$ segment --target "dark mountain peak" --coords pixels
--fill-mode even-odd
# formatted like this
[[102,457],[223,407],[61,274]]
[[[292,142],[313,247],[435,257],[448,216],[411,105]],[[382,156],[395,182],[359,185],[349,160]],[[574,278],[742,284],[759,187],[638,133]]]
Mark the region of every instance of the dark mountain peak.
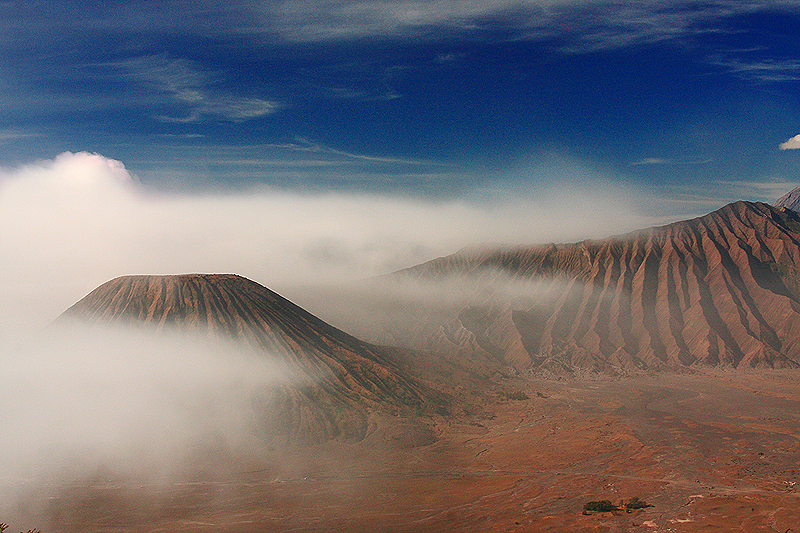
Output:
[[424,401],[424,391],[386,351],[342,332],[258,283],[237,275],[227,274],[185,274],[164,276],[123,276],[104,283],[67,310],[62,316],[94,324],[135,326],[144,325],[157,330],[168,328],[204,335],[219,335],[233,339],[279,359],[296,375],[311,377],[302,384],[287,384],[281,392],[281,416],[288,431],[321,441],[339,435],[364,436],[368,414],[374,409],[399,408],[417,405]]
[[304,330],[312,330],[321,336],[334,338],[354,347],[362,345],[358,340],[334,328],[267,288],[246,278],[233,274],[183,274],[162,276],[150,275],[122,276],[102,284],[66,311],[63,315],[93,322],[116,324],[147,324],[157,328],[172,324],[181,329],[222,334],[270,349],[277,338],[301,340]]

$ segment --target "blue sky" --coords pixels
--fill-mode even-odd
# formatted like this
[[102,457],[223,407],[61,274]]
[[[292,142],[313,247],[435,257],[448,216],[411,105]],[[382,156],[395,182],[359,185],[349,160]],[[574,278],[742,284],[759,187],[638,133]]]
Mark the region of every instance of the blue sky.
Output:
[[69,151],[97,153],[120,161],[149,188],[227,190],[263,185],[294,190],[358,191],[450,199],[507,183],[530,188],[561,179],[565,169],[584,168],[609,180],[691,202],[735,198],[774,200],[800,177],[800,150],[778,148],[800,131],[800,2],[674,2],[662,1],[624,2],[549,0],[534,2],[499,0],[455,2],[334,0],[263,2],[0,2],[0,165],[9,168]]
[[48,2],[0,0],[0,300],[18,304],[0,307],[0,349],[4,334],[45,324],[98,285],[120,274],[240,273],[294,299],[294,286],[351,282],[401,269],[480,243],[536,244],[604,237],[707,213],[737,199],[773,201],[800,183],[800,2],[718,1],[700,2],[569,0],[394,1]]

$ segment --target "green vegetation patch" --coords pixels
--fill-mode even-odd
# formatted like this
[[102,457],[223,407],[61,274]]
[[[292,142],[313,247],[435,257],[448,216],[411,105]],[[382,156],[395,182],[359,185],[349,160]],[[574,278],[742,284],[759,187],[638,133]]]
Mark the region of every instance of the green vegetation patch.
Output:
[[638,497],[633,497],[629,502],[625,503],[625,508],[631,510],[651,507],[653,506],[644,501],[639,499]]
[[626,503],[621,503],[622,507],[617,507],[609,500],[590,501],[585,504],[583,508],[583,514],[587,515],[593,512],[608,512],[624,510],[631,512],[635,510],[653,506],[637,497],[633,497]]
[[593,501],[587,502],[584,506],[584,512],[610,512],[619,509],[608,500],[601,500],[599,501]]

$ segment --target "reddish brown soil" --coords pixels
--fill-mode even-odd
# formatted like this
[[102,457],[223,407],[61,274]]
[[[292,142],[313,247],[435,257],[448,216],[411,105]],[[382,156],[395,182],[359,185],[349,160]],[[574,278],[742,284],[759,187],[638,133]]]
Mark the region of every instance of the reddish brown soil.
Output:
[[[190,531],[194,532],[329,531],[401,532],[408,531],[551,531],[658,532],[675,531],[797,531],[800,509],[800,370],[759,372],[724,372],[554,381],[535,377],[505,381],[506,392],[524,392],[529,399],[511,401],[499,393],[468,405],[456,416],[432,419],[440,438],[433,444],[415,447],[407,436],[416,423],[393,417],[378,421],[378,430],[359,443],[330,443],[313,447],[272,449],[266,458],[226,462],[214,475],[198,471],[178,481],[143,484],[107,480],[53,487],[49,499],[29,502],[28,519],[12,528],[36,526],[46,531]],[[628,501],[636,496],[653,506],[632,512],[582,514],[583,504],[595,500]]]

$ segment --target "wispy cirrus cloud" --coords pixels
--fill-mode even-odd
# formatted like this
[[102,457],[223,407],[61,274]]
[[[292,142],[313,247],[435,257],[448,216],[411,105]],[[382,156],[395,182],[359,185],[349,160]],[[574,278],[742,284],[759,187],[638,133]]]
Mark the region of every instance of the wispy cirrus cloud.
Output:
[[733,180],[714,180],[707,184],[693,184],[665,185],[651,190],[647,201],[659,206],[663,213],[660,220],[653,219],[653,222],[660,225],[704,215],[726,204],[742,200],[773,204],[778,198],[797,187],[799,183],[776,177],[772,179],[765,178],[759,181]]
[[88,20],[93,31],[146,31],[158,33],[173,33],[177,30],[197,35],[223,37],[229,34],[273,37],[278,36],[291,42],[340,40],[367,37],[424,36],[441,39],[443,28],[451,38],[457,33],[476,34],[497,28],[513,33],[515,37],[549,37],[567,32],[583,36],[584,46],[614,46],[634,41],[639,42],[665,39],[700,31],[704,21],[766,8],[773,9],[797,5],[790,0],[752,0],[745,2],[730,0],[712,0],[700,3],[687,0],[648,0],[637,2],[621,2],[616,0],[285,0],[280,2],[239,0],[223,3],[200,0],[190,3],[172,0],[155,3],[136,0],[130,2],[76,7],[76,17],[61,17],[57,7],[37,5],[35,9],[22,2],[12,2],[0,22],[0,28],[7,29],[13,38],[37,38],[29,30],[48,31],[55,27],[64,32],[85,28]]
[[[774,51],[784,49],[791,34],[771,34],[765,39],[763,29],[749,15],[761,13],[795,13],[797,4],[789,0],[754,0],[746,2],[715,0],[700,3],[687,0],[648,0],[640,2],[623,2],[612,0],[530,0],[444,1],[408,0],[397,2],[385,0],[333,0],[311,6],[306,0],[264,4],[256,16],[263,31],[292,43],[319,43],[365,39],[410,39],[416,41],[517,41],[540,42],[551,51],[567,55],[611,51],[639,46],[666,45],[695,54],[697,60],[711,67],[720,67],[735,76],[760,83],[779,83],[800,80],[800,62],[790,56],[776,56]],[[436,60],[440,66],[457,56],[439,55]]]
[[732,199],[731,201],[741,199],[749,199],[768,203],[772,203],[781,196],[797,187],[797,183],[778,179],[770,181],[743,181],[739,180],[727,181],[715,181],[721,189],[726,190]]
[[[344,149],[297,135],[290,141],[273,143],[269,142],[237,145],[198,143],[192,137],[181,143],[181,137],[169,137],[153,147],[142,148],[127,162],[137,169],[137,174],[143,181],[160,190],[206,189],[207,180],[213,189],[223,185],[235,190],[255,186],[273,186],[281,189],[314,190],[342,190],[352,187],[363,189],[430,195],[437,197],[453,197],[459,195],[463,189],[490,178],[483,175],[477,175],[458,165],[450,162],[408,157],[396,152],[372,153]],[[209,180],[209,168],[213,168],[214,178]]]
[[210,72],[185,59],[172,59],[162,55],[135,58],[105,65],[120,70],[133,79],[168,97],[173,103],[185,110],[184,114],[172,114],[156,115],[157,119],[168,122],[197,122],[210,118],[220,119],[237,122],[258,118],[275,113],[283,106],[280,102],[260,98],[235,95],[223,89],[215,90],[220,74]]
[[281,145],[281,147],[295,151],[308,152],[323,154],[330,156],[337,156],[349,160],[364,161],[378,163],[394,163],[410,165],[432,165],[441,166],[443,163],[432,161],[415,160],[392,157],[387,157],[344,151],[320,144],[303,137],[296,137],[295,143]]
[[650,157],[648,158],[643,158],[630,163],[631,166],[660,165],[667,165],[672,164],[672,159],[662,158]]
[[636,2],[612,0],[286,0],[282,2],[235,0],[223,4],[205,1],[188,3],[175,0],[155,3],[136,1],[109,4],[96,7],[77,6],[73,17],[58,16],[56,8],[41,5],[34,9],[15,2],[0,21],[0,29],[7,28],[8,42],[24,39],[47,46],[42,36],[58,32],[74,33],[88,27],[99,33],[144,32],[154,36],[172,35],[176,32],[218,39],[244,38],[257,42],[273,42],[277,39],[292,43],[342,41],[365,38],[406,38],[436,40],[456,40],[466,38],[502,38],[514,40],[547,40],[563,52],[581,52],[619,48],[631,45],[670,41],[685,45],[692,37],[739,31],[727,27],[724,22],[734,17],[762,11],[795,10],[796,2],[789,0],[711,0],[704,2],[685,0],[647,0]]
[[4,129],[0,129],[0,142],[27,139],[41,136],[41,134],[35,131],[28,130],[16,128],[6,128]]
[[630,166],[666,165],[700,165],[712,163],[714,159],[708,158],[682,159],[651,157],[647,158],[643,158],[629,163]]
[[777,82],[796,81],[800,80],[800,60],[772,58],[755,59],[743,57],[725,57],[715,56],[710,59],[711,63],[722,67],[743,78],[763,82]]
[[[259,8],[262,23],[289,41],[323,41],[375,36],[389,37],[410,34],[423,38],[426,29],[446,27],[452,36],[458,33],[477,35],[489,29],[503,29],[517,38],[537,39],[570,36],[569,42],[564,42],[564,49],[574,51],[614,48],[631,44],[677,39],[693,34],[707,32],[706,22],[739,14],[745,14],[764,8],[781,8],[792,3],[759,1],[741,2],[722,0],[701,3],[685,1],[653,0],[641,2],[623,2],[604,0],[530,0],[442,1],[408,0],[399,2],[384,0],[336,0],[314,3],[300,0],[277,3],[264,3]],[[441,35],[434,32],[427,35],[434,37]]]

